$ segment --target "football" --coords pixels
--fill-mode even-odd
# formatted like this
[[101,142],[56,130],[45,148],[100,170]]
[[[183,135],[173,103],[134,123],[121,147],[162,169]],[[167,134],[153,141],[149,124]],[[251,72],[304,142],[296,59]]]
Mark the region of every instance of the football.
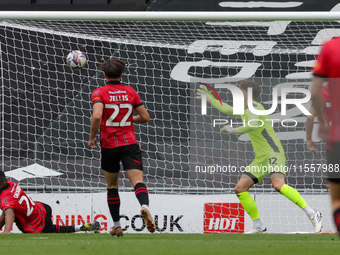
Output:
[[71,52],[67,55],[67,65],[72,69],[76,71],[81,69],[85,66],[86,62],[87,61],[86,56],[83,52],[76,50]]

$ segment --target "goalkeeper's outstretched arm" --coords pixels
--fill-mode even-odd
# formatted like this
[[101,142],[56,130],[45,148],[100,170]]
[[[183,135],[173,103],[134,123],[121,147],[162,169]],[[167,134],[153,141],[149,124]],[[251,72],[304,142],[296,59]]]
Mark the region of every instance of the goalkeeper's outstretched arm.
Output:
[[200,85],[200,87],[201,88],[197,89],[196,97],[197,99],[201,99],[203,94],[206,94],[207,102],[211,104],[214,107],[221,112],[231,116],[240,117],[240,115],[234,115],[233,112],[233,107],[227,104],[222,102],[222,104],[210,95],[205,92],[206,88],[207,89],[204,85]]
[[[211,105],[221,112],[231,116],[240,117],[239,115],[234,115],[233,112],[233,107],[229,105],[226,103],[222,102],[222,106],[219,101],[213,100],[211,98]],[[207,101],[209,102],[208,98]]]
[[[233,134],[242,134],[251,132],[255,130],[260,126],[259,124],[260,120],[258,115],[253,114],[248,118],[248,122],[243,124],[243,126],[236,128],[234,128],[228,125],[229,126],[224,126],[221,130],[221,132],[227,132]],[[200,89],[197,89],[196,97],[197,99],[201,99],[203,94],[206,94],[207,101],[219,111],[228,115],[237,117],[241,118],[241,116],[239,115],[234,115],[233,112],[233,107],[227,104],[222,102],[222,104],[213,98],[212,95],[208,95],[205,91],[206,91],[206,87],[204,85],[200,85]]]
[[248,122],[244,122],[244,125],[237,128],[234,128],[229,125],[223,127],[220,131],[223,133],[223,132],[227,132],[231,134],[242,134],[251,132],[257,129],[261,126],[260,120],[258,115],[252,115],[248,118]]

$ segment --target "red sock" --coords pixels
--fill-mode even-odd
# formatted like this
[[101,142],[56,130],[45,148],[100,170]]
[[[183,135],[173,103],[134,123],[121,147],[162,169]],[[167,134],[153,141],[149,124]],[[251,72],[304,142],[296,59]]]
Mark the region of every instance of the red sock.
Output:
[[135,186],[135,194],[141,206],[143,205],[147,205],[148,206],[149,204],[148,191],[145,184],[143,183],[137,183]]
[[118,189],[113,188],[111,189],[107,189],[107,201],[110,213],[112,218],[114,222],[119,222],[120,216],[120,199],[118,191]]

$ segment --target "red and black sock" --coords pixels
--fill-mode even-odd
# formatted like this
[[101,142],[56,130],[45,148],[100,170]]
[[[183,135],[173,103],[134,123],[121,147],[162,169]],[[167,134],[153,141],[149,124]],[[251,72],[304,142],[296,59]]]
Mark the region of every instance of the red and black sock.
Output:
[[339,231],[339,236],[340,234],[340,208],[338,208],[334,213],[334,222],[338,231]]
[[107,200],[110,213],[114,222],[118,222],[120,218],[120,200],[118,192],[118,189],[114,188],[110,189],[107,189]]
[[135,194],[141,206],[143,205],[147,205],[148,206],[149,204],[148,191],[145,184],[143,183],[137,183],[134,188],[135,190]]
[[46,233],[71,233],[75,232],[75,226],[63,226],[57,225],[53,225],[51,226],[43,232]]

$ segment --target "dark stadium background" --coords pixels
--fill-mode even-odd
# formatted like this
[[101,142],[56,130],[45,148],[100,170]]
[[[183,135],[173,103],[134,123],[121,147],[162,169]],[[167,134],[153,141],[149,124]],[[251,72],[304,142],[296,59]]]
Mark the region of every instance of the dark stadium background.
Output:
[[[1,10],[26,11],[247,11],[252,10],[247,8],[227,8],[219,6],[219,2],[227,2],[227,0],[211,0],[207,1],[203,0],[0,0],[0,6]],[[306,1],[295,1],[298,2],[303,2],[303,4],[294,8],[280,8],[280,11],[329,11],[338,2],[331,0],[326,0],[322,1],[314,0],[310,0]],[[255,8],[259,11],[278,11],[276,8]],[[263,2],[290,2],[285,0],[276,0],[274,1],[260,1]],[[249,1],[240,1],[244,3]]]
[[[95,71],[97,67],[91,65],[86,69],[87,75],[75,76],[62,65],[58,65],[56,72],[48,72],[49,68],[39,71],[39,63],[33,59],[54,57],[53,61],[64,62],[64,49],[76,44],[81,44],[80,40],[61,36],[45,38],[47,44],[57,43],[55,50],[46,56],[38,56],[29,52],[30,45],[24,41],[30,41],[16,29],[0,27],[4,82],[4,117],[6,125],[2,127],[4,131],[4,161],[5,171],[37,163],[63,173],[67,178],[26,179],[21,181],[20,185],[50,185],[104,187],[105,182],[99,166],[99,161],[89,160],[93,157],[99,158],[98,152],[83,149],[84,145],[76,144],[78,140],[85,140],[81,133],[89,130],[83,130],[66,134],[68,130],[76,130],[84,127],[75,124],[84,122],[89,125],[91,113],[90,95],[94,88],[101,86],[103,77]],[[163,104],[149,103],[147,107],[151,114],[153,127],[136,126],[142,150],[147,152],[145,166],[149,168],[147,180],[153,183],[152,187],[173,187],[179,186],[217,188],[223,188],[222,182],[236,182],[237,176],[227,177],[205,176],[209,179],[203,182],[196,179],[203,176],[190,174],[189,137],[190,122],[188,97],[191,91],[180,87],[182,83],[172,82],[170,86],[159,87],[157,92],[150,87],[135,87],[143,101],[155,102],[154,92],[162,96]],[[103,0],[0,0],[0,10],[69,11],[180,11],[246,11],[242,9],[221,8],[218,3],[223,1],[186,0],[182,1],[153,0]],[[104,47],[96,41],[87,41],[81,49],[99,62],[102,57],[115,55],[115,46],[111,44]],[[304,173],[298,173],[287,179],[290,184],[302,189],[325,187],[323,180],[316,175],[309,177]],[[283,142],[289,163],[302,163],[314,156],[310,153],[303,153],[305,145],[301,142],[297,145]],[[308,1],[299,7],[294,8],[294,11],[329,11],[336,3],[330,0],[318,1]],[[137,72],[142,77],[162,76],[170,78],[170,71],[175,66],[160,66],[153,72],[145,74],[144,63],[142,58],[137,64]],[[56,80],[65,80],[64,84],[55,82],[57,89],[48,95],[36,88],[29,88],[29,84],[42,83],[47,79],[51,85]],[[293,22],[283,35],[276,36],[277,43],[284,45],[286,37],[303,24]],[[264,66],[255,76],[271,76],[270,72],[265,73],[264,69],[274,68],[283,78],[287,74],[277,66]],[[290,57],[288,65],[284,69],[293,72],[297,70],[293,63],[304,60],[295,55]],[[308,46],[318,31],[313,30],[301,41]],[[15,56],[14,48],[22,47],[25,58],[19,60]],[[251,57],[245,54],[236,54],[228,58],[232,60],[240,60]],[[165,120],[170,117],[162,113],[164,109],[172,112],[171,123]],[[276,11],[276,9],[264,8],[255,8],[259,11]],[[134,86],[139,82],[131,75],[130,83]],[[175,54],[186,56],[186,51],[176,50]],[[252,152],[251,147],[246,146],[238,150]],[[133,73],[136,67],[128,67],[126,73]],[[151,57],[156,61],[161,60],[158,53]],[[71,98],[88,98],[88,102],[75,100]],[[156,146],[158,141],[170,145],[166,146]],[[61,132],[55,133],[54,125],[59,126]],[[149,51],[160,52],[163,50],[157,47]],[[176,99],[181,106],[174,109],[170,109],[176,105]],[[253,154],[242,155],[249,158],[249,164]],[[51,142],[60,146],[49,148]],[[130,51],[142,50],[146,49],[136,47]],[[56,102],[56,96],[66,100]],[[203,121],[203,116],[197,116],[198,120]],[[19,101],[25,97],[25,105]],[[100,56],[92,53],[102,51]],[[166,129],[171,124],[174,130]],[[205,151],[206,156],[214,156]],[[279,11],[292,11],[288,8]],[[91,85],[81,87],[82,83]],[[173,104],[166,106],[168,100]],[[167,169],[175,169],[178,171],[167,171]],[[269,98],[260,98],[265,102]],[[126,55],[126,61],[131,56]],[[148,66],[148,71],[154,66]],[[223,30],[219,33],[223,37]],[[267,188],[269,183],[265,181]],[[60,149],[60,154],[56,153]]]

